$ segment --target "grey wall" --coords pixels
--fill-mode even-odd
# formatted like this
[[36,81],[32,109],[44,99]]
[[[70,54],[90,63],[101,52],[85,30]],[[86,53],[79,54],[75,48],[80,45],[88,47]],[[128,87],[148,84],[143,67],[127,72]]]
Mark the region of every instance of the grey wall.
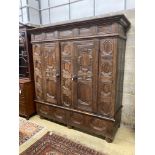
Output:
[[41,10],[40,8],[41,14],[41,20],[43,25],[59,22],[76,19],[80,19],[80,18],[96,16],[101,15],[108,13],[115,12],[122,10],[124,10],[134,8],[134,0],[40,0],[41,4]]
[[122,123],[129,126],[134,128],[135,126],[135,11],[134,9],[132,10],[128,10],[123,12],[130,21],[131,23],[131,27],[128,32],[127,35],[126,49],[125,62],[125,72],[124,76],[123,97],[123,108],[122,119]]
[[21,5],[20,6],[20,21],[24,23],[39,25],[43,25],[52,24],[58,22],[66,21],[70,20],[79,19],[87,17],[91,17],[105,14],[115,12],[122,10],[126,10],[134,8],[134,1],[136,0],[20,0]]
[[40,25],[40,11],[39,0],[19,0],[19,21],[25,24],[36,25]]

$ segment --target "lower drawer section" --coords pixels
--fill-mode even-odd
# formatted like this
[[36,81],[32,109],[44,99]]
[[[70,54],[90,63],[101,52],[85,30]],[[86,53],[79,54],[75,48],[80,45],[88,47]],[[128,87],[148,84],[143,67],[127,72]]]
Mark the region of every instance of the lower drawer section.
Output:
[[90,116],[86,114],[82,114],[74,112],[71,112],[70,116],[69,121],[68,120],[69,125],[74,126],[78,128],[82,129],[90,133],[94,133],[98,135],[104,136],[105,135],[110,131],[114,124],[114,122],[102,119],[92,116]]
[[60,122],[66,124],[68,113],[69,112],[62,110],[64,109],[57,108],[50,106],[41,104],[37,104],[37,110],[38,114],[47,118]]
[[88,133],[95,134],[97,135],[105,138],[109,140],[106,141],[112,141],[119,125],[118,120],[111,120],[107,118],[102,118],[99,116],[98,116],[91,114],[81,112],[70,109],[66,109],[62,107],[57,107],[54,105],[49,105],[42,103],[37,103],[37,110],[38,114],[44,117],[52,120],[57,121],[64,124],[68,126],[77,128]]

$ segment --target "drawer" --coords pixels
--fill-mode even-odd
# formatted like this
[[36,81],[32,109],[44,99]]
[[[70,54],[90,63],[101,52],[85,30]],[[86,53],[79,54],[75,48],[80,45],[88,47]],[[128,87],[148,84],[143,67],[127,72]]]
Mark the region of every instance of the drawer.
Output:
[[90,131],[99,135],[105,135],[110,132],[111,132],[111,130],[114,124],[114,122],[107,120],[94,117],[90,116],[87,116],[85,117],[86,121],[86,125]]
[[56,121],[60,122],[61,123],[65,123],[66,125],[67,121],[68,111],[58,108],[53,107],[48,105],[40,104],[37,103],[37,110],[39,114],[43,116],[53,120]]
[[85,127],[85,116],[82,114],[74,112],[71,112],[70,115],[70,119],[69,124],[72,124],[70,125],[74,126],[82,128]]
[[111,132],[111,130],[114,124],[114,122],[102,119],[92,116],[91,116],[84,114],[73,112],[71,112],[70,115],[69,121],[69,125],[73,126],[86,131],[90,133],[94,133],[98,135],[105,135],[110,132]]

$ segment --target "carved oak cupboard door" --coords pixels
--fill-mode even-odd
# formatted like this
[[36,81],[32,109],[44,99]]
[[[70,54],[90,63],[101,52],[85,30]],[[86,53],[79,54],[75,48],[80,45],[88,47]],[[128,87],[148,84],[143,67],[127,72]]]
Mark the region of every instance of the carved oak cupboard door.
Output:
[[100,42],[100,46],[99,63],[99,80],[98,104],[98,112],[101,114],[109,116],[113,116],[114,114],[114,102],[115,82],[114,80],[115,72],[114,68],[115,64],[115,53],[116,55],[115,47],[115,43],[116,43],[115,39],[102,39]]
[[60,99],[60,60],[59,47],[59,43],[45,43],[43,46],[43,57],[44,67],[43,71],[44,79],[44,86],[43,84],[44,95],[45,101],[46,101],[53,104],[60,104],[59,97]]
[[33,44],[33,54],[34,70],[34,75],[35,85],[35,89],[36,99],[39,100],[43,100],[43,91],[42,89],[43,83],[42,79],[43,81],[42,70],[42,51],[41,44]]
[[70,107],[72,106],[72,97],[73,93],[72,84],[73,66],[73,60],[74,56],[73,49],[73,43],[71,42],[62,42],[61,45],[61,103],[63,106]]
[[98,48],[99,50],[98,44],[98,40],[89,40],[85,41],[78,41],[74,42],[74,49],[75,54],[73,79],[74,93],[73,100],[74,108],[90,112],[96,112],[97,108],[97,84],[98,64]]

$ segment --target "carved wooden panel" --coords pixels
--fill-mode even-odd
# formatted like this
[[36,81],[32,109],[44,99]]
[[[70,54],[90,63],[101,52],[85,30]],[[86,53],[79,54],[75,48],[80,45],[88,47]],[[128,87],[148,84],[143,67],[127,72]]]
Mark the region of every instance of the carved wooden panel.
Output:
[[46,105],[37,105],[37,109],[39,113],[46,115],[50,114],[50,107]]
[[113,115],[112,94],[113,88],[113,65],[114,47],[114,40],[112,39],[104,39],[100,41],[100,47],[99,64],[99,83],[98,104],[98,110],[100,114],[111,116]]
[[71,42],[62,42],[61,45],[61,102],[63,106],[65,106],[70,107],[72,104],[72,96],[73,92],[72,85],[72,81],[73,65],[73,43]]
[[46,34],[45,32],[44,38],[45,40],[54,39],[55,39],[55,37],[54,32],[47,32]]
[[96,33],[96,27],[92,27],[94,26],[90,27],[84,27],[86,28],[82,27],[84,28],[79,28],[79,34],[80,36],[84,36],[88,35],[88,36],[97,34]]
[[96,79],[98,67],[97,59],[98,55],[98,42],[96,41],[91,40],[89,41],[83,41],[75,42],[74,44],[75,52],[75,56],[74,67],[75,65],[74,71],[73,80],[75,84],[74,91],[75,91],[74,96],[74,107],[79,109],[88,111],[95,112],[96,110],[96,103],[97,105],[96,98]]
[[73,31],[71,30],[66,30],[64,31],[59,31],[59,36],[60,38],[73,37]]
[[71,123],[78,125],[78,126],[86,124],[85,123],[84,119],[85,121],[84,115],[77,113],[71,113],[70,118]]
[[37,33],[39,34],[32,35],[31,40],[34,41],[34,40],[38,41],[42,40],[42,33]]
[[105,34],[112,33],[112,25],[101,25],[99,26],[98,27],[98,31],[97,29],[98,33],[99,34]]
[[34,75],[35,85],[35,89],[36,99],[41,100],[43,100],[43,88],[42,90],[43,86],[43,82],[42,79],[43,81],[42,70],[42,53],[41,44],[34,44],[33,47],[33,53],[34,69]]
[[106,132],[106,127],[107,129],[106,122],[100,119],[94,118],[96,119],[93,118],[89,120],[91,121],[88,123],[90,123],[90,127],[95,130],[102,132]]
[[66,113],[68,113],[64,111],[66,110],[55,108],[51,108],[53,109],[51,114],[54,118],[56,120],[61,122],[65,122],[66,120]]
[[60,83],[60,65],[59,48],[58,43],[47,43],[45,44],[44,45],[43,51],[44,55],[43,59],[44,65],[44,70],[43,68],[44,76],[44,96],[46,101],[55,104],[57,104],[59,100],[59,95],[60,87],[59,89]]

